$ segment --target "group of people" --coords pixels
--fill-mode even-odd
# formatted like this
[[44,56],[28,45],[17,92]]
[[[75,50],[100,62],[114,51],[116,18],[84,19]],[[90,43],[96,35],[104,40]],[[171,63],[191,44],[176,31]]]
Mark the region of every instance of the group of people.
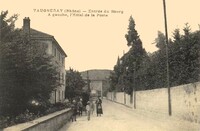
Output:
[[76,121],[76,117],[77,115],[82,116],[83,109],[83,105],[82,100],[81,98],[77,103],[75,99],[74,101],[73,99],[71,107],[72,111],[72,115],[71,118],[72,122],[75,121]]
[[[102,103],[102,101],[99,96],[95,103],[96,105],[96,110],[97,118],[99,115],[100,117],[102,113],[103,115]],[[86,107],[87,117],[88,115],[87,119],[90,120],[90,114],[93,114],[94,108],[94,104],[92,101],[90,104],[90,101],[88,101]]]
[[[71,118],[72,122],[75,121],[76,121],[76,117],[77,115],[82,116],[82,114],[84,107],[82,101],[82,99],[81,99],[77,102],[74,100],[73,100],[71,108],[72,108],[73,113]],[[95,106],[93,101],[88,101],[86,107],[85,105],[85,110],[87,115],[87,119],[89,122],[90,118],[90,115],[93,114],[94,109],[95,111]],[[96,106],[96,110],[97,118],[99,115],[100,117],[102,113],[103,115],[102,103],[102,101],[99,96],[98,98],[95,102]]]

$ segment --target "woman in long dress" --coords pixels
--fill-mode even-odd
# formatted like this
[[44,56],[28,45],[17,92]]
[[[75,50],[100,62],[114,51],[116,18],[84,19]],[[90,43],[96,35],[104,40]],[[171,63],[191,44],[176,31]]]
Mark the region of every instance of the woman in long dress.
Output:
[[97,116],[101,115],[100,116],[102,115],[100,114],[103,114],[102,104],[102,100],[99,98],[101,97],[99,97],[96,102],[96,108]]

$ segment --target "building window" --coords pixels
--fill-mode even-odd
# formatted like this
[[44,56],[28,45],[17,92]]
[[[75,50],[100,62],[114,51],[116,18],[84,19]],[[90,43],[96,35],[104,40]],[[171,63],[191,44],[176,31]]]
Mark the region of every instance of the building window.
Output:
[[56,54],[57,51],[55,47],[54,49],[54,56],[56,57],[57,52]]
[[56,53],[58,54],[56,54],[57,56],[57,60],[59,60],[59,52],[58,49]]
[[56,56],[57,51],[55,46],[52,46],[52,52],[53,56],[57,57]]
[[62,74],[60,72],[59,76],[60,74],[60,82],[62,82]]
[[54,55],[54,47],[52,43],[52,55]]
[[60,83],[60,73],[58,73],[58,79]]
[[64,66],[64,57],[62,57],[62,63]]
[[59,63],[60,61],[61,58],[60,57],[60,52],[59,55]]
[[64,99],[64,91],[62,91],[62,99]]
[[52,45],[52,55],[56,57],[56,47]]
[[64,73],[62,73],[62,82],[64,85]]
[[63,84],[65,84],[65,74],[63,77],[64,81]]
[[59,101],[61,101],[61,93],[59,89]]

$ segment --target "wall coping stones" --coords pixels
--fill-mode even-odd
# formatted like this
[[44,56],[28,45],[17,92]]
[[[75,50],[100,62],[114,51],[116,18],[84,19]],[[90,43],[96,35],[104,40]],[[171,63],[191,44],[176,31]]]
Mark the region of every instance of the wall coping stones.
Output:
[[17,131],[21,130],[19,131],[23,130],[36,126],[41,123],[43,123],[58,116],[63,114],[71,110],[72,109],[63,109],[65,110],[58,111],[45,116],[39,118],[32,121],[31,121],[24,123],[19,124],[9,127],[5,128],[4,131]]

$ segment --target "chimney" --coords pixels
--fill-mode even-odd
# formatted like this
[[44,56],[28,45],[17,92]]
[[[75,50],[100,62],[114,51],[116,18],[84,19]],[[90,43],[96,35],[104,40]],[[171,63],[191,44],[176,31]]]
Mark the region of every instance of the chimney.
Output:
[[30,35],[30,21],[29,17],[25,17],[23,20],[23,33],[26,34]]

